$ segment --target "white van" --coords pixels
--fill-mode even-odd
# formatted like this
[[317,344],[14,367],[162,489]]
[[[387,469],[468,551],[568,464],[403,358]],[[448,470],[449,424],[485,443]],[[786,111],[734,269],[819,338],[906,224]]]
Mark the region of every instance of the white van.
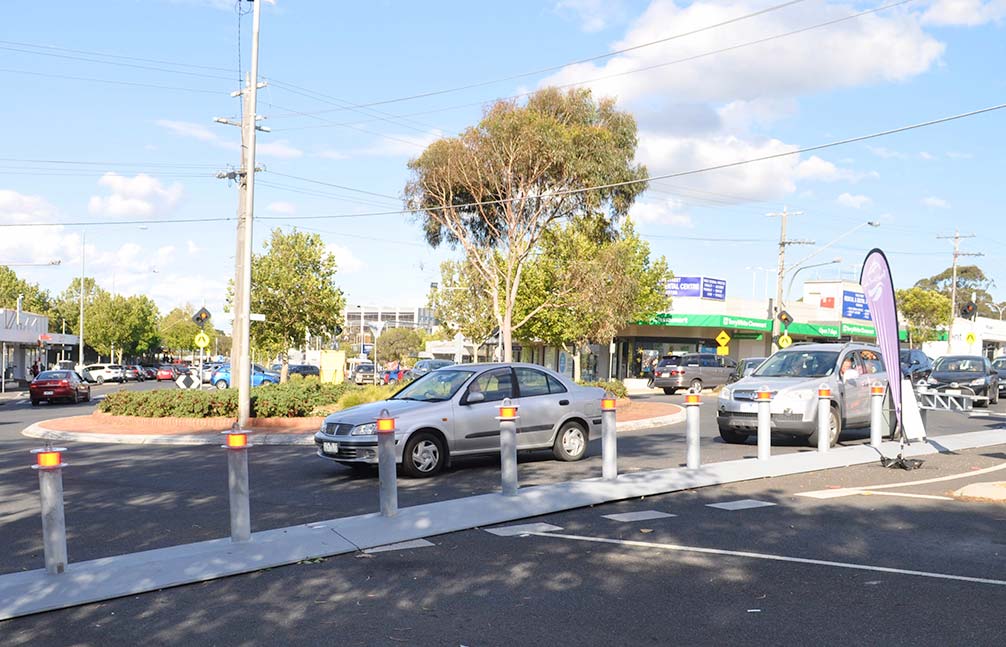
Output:
[[125,374],[124,369],[121,365],[109,364],[93,364],[84,367],[83,376],[85,380],[99,384],[106,382],[124,382],[124,378]]

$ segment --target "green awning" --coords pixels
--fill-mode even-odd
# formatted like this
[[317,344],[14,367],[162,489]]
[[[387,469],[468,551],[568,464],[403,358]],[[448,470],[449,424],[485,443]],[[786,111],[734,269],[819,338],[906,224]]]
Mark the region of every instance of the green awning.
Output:
[[636,322],[641,325],[695,327],[724,328],[762,331],[766,332],[771,330],[772,324],[771,320],[758,318],[738,317],[727,315],[695,314],[660,313],[648,322]]

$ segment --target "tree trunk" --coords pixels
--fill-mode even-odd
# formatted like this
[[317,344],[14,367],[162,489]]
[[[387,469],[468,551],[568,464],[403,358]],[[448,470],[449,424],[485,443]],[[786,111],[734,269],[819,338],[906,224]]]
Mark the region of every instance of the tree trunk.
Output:
[[512,332],[511,328],[512,322],[512,313],[508,312],[504,314],[503,324],[499,332],[499,340],[503,348],[503,352],[502,361],[508,363],[513,361],[512,336]]
[[287,353],[284,352],[280,354],[281,364],[280,383],[286,383],[289,378],[289,358]]

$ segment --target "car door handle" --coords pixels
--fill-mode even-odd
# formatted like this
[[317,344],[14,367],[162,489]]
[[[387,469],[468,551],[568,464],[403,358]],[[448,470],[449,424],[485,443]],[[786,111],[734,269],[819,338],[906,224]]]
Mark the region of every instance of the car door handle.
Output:
[[558,404],[561,406],[565,406],[569,405],[569,400],[563,399],[564,400],[560,400]]

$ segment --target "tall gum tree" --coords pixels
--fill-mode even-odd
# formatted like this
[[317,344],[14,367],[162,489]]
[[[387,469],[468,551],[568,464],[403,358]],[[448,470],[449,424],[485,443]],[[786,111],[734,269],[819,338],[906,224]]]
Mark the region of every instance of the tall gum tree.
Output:
[[437,140],[408,165],[413,176],[405,188],[406,206],[422,224],[427,241],[433,248],[443,244],[462,249],[474,275],[490,297],[503,347],[503,361],[513,361],[513,332],[529,320],[532,314],[515,321],[515,309],[524,269],[543,234],[566,220],[586,223],[600,237],[612,237],[617,222],[626,215],[635,198],[645,189],[646,167],[633,163],[637,142],[636,122],[630,114],[616,110],[614,99],[594,100],[589,90],[545,88],[531,95],[523,107],[512,101],[499,101],[489,108],[480,122],[457,136]]

